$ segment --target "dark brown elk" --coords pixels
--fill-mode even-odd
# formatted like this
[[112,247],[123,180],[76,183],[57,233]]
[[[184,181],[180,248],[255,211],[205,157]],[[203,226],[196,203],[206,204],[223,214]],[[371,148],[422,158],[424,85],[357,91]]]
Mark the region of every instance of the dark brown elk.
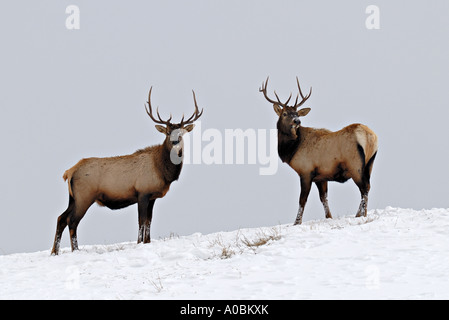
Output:
[[181,122],[176,124],[171,123],[172,116],[166,121],[162,120],[157,109],[157,120],[153,115],[151,103],[151,88],[149,92],[147,114],[156,124],[156,129],[167,136],[162,144],[143,149],[129,155],[105,158],[91,158],[83,159],[64,173],[63,180],[68,181],[69,195],[69,204],[67,210],[58,217],[57,225],[52,254],[57,255],[59,251],[61,237],[65,227],[69,227],[71,245],[72,251],[78,249],[77,236],[77,228],[80,221],[88,209],[94,202],[112,209],[119,209],[137,203],[139,228],[137,242],[150,243],[150,228],[155,200],[166,195],[172,182],[177,180],[182,168],[183,134],[191,131],[194,127],[193,123],[202,115],[203,111],[199,111],[195,95],[193,91],[195,110],[192,116],[185,120],[183,115]]
[[[304,210],[312,183],[315,183],[318,189],[320,200],[324,207],[326,218],[332,218],[327,199],[328,187],[328,181],[336,181],[342,183],[352,179],[359,188],[361,195],[361,201],[356,217],[366,216],[367,210],[368,194],[370,190],[370,178],[375,157],[377,153],[377,135],[365,125],[359,124],[352,124],[338,131],[334,132],[328,130],[305,127],[301,125],[300,117],[306,116],[311,109],[307,108],[297,109],[307,101],[312,93],[312,88],[305,97],[301,90],[298,78],[296,78],[299,92],[293,106],[288,105],[292,95],[283,104],[275,92],[276,100],[270,99],[267,94],[268,77],[259,90],[269,102],[273,104],[274,110],[279,118],[277,122],[278,138],[278,153],[282,161],[286,163],[299,174],[301,188],[298,213],[294,224],[301,224]],[[297,102],[300,95],[302,100]]]

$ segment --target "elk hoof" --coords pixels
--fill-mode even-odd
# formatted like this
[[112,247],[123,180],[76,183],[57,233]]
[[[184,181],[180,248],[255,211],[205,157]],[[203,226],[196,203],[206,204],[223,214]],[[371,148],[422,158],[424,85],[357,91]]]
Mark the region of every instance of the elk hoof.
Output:
[[366,212],[361,213],[363,212],[358,212],[356,215],[357,219],[359,217],[366,217]]

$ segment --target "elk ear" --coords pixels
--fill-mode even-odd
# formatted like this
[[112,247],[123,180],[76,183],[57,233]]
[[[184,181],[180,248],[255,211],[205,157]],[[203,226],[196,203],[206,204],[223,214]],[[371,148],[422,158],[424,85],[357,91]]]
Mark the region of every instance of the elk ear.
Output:
[[159,125],[155,125],[155,128],[160,132],[164,134],[167,134],[167,128],[163,126]]
[[278,116],[280,116],[282,112],[282,108],[277,104],[273,104],[274,111],[275,111]]
[[184,129],[188,132],[192,131],[195,126],[195,124],[191,124],[184,127]]
[[304,116],[305,116],[310,112],[311,108],[303,108],[298,111],[297,112],[297,113],[299,117]]

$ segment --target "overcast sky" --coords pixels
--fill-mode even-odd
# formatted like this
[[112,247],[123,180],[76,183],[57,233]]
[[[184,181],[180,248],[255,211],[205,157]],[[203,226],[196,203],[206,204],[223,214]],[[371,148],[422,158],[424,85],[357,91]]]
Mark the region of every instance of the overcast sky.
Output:
[[[374,166],[368,208],[372,209],[393,206],[418,209],[449,206],[447,183],[449,179],[448,105],[449,43],[449,2],[445,0],[423,1],[268,1],[264,0],[188,1],[9,1],[0,3],[0,103],[2,110],[0,121],[1,153],[0,164],[0,254],[48,250],[52,247],[57,217],[66,209],[68,200],[67,186],[62,179],[63,172],[84,157],[122,155],[163,141],[164,136],[155,129],[143,108],[150,86],[154,86],[152,100],[165,117],[171,112],[176,120],[193,111],[192,88],[196,93],[199,106],[204,108],[200,129],[215,129],[224,134],[226,129],[274,129],[277,118],[272,107],[257,90],[264,79],[270,75],[269,92],[275,89],[284,100],[296,87],[295,79],[298,75],[305,92],[312,85],[313,93],[305,105],[313,110],[302,120],[302,125],[337,130],[356,121],[368,125],[379,136],[379,151]],[[298,209],[299,180],[295,172],[280,161],[276,175],[259,175],[259,164],[229,165],[185,164],[179,180],[173,183],[167,196],[156,201],[152,226],[152,239],[174,234],[182,235],[293,223]],[[93,205],[78,227],[79,245],[137,241],[137,206],[115,211]],[[343,184],[329,183],[329,203],[333,216],[355,215],[360,201],[359,190],[351,180]],[[304,221],[324,218],[324,212],[314,186],[304,213]],[[367,6],[375,4],[380,8],[380,30],[368,30],[365,24]],[[67,5],[77,5],[80,11],[80,30],[66,29]],[[63,235],[62,246],[69,246],[67,229]]]

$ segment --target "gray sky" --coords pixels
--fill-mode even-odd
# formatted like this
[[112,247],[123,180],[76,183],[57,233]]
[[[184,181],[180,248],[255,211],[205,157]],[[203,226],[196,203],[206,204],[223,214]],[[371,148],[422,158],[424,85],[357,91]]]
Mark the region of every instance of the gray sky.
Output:
[[[447,183],[449,177],[448,106],[449,43],[449,1],[261,1],[249,0],[205,1],[8,1],[0,3],[1,50],[0,55],[0,104],[3,112],[0,122],[1,151],[0,212],[0,254],[51,249],[57,218],[66,208],[68,200],[67,187],[62,178],[63,172],[83,157],[124,155],[143,147],[163,142],[163,137],[143,110],[149,87],[154,86],[152,100],[166,117],[171,111],[176,119],[193,111],[192,88],[196,92],[199,105],[204,108],[202,129],[273,129],[277,119],[272,107],[257,90],[269,74],[269,91],[275,89],[283,97],[296,90],[295,75],[299,77],[305,92],[312,85],[313,93],[306,105],[313,109],[302,121],[302,125],[336,130],[355,122],[365,123],[379,136],[379,153],[374,165],[368,209],[396,206],[416,209],[448,206]],[[287,165],[280,163],[276,176],[260,176],[258,165],[186,165],[166,197],[156,201],[152,226],[152,239],[173,234],[183,235],[289,223],[293,223],[298,208],[299,178]],[[78,227],[79,245],[137,241],[137,206],[115,211],[93,205]],[[356,185],[349,181],[345,184],[329,183],[329,204],[334,217],[356,213],[360,196]],[[304,221],[325,218],[315,187],[305,208]],[[72,3],[80,8],[80,30],[67,30],[65,8]],[[380,30],[367,30],[365,8],[372,3],[380,8]],[[68,234],[65,230],[61,246],[69,246]]]

